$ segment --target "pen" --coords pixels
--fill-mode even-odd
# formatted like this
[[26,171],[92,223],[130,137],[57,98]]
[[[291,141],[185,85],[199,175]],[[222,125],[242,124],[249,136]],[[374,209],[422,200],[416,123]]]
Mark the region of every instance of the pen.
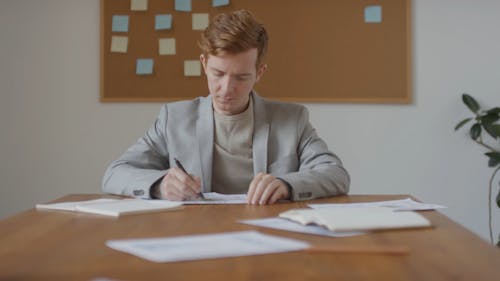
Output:
[[[175,161],[177,167],[179,168],[187,175],[191,178],[192,178],[191,176],[185,169],[181,163],[178,159],[174,157],[174,161]],[[201,199],[205,199],[202,192],[198,193],[198,195]]]

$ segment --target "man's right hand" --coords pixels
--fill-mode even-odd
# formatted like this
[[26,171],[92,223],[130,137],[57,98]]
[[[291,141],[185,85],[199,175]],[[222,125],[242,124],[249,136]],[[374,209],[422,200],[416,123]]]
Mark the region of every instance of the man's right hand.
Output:
[[176,167],[171,167],[156,188],[160,189],[159,190],[160,199],[165,199],[175,201],[181,201],[193,199],[198,197],[198,195],[201,191],[201,179],[187,174],[183,172],[180,168]]

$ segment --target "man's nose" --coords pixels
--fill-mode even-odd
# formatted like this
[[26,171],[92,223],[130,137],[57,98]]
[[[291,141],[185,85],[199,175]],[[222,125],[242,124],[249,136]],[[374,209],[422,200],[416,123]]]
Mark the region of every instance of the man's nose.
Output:
[[222,89],[224,93],[230,93],[233,91],[234,91],[235,86],[235,82],[234,79],[229,76],[226,76],[221,82],[221,89]]

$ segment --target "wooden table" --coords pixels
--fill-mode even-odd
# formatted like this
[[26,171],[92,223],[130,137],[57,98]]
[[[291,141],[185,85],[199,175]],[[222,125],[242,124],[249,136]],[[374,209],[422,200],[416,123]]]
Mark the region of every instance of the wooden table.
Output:
[[[399,199],[407,196],[361,196],[347,196],[296,203],[286,203],[268,206],[228,205],[208,205],[188,206],[176,211],[136,215],[114,218],[87,214],[55,211],[39,211],[32,209],[10,217],[0,222],[0,280],[92,280],[99,277],[117,280],[270,280],[425,280],[500,280],[500,250],[490,245],[472,233],[436,211],[420,212],[432,222],[434,228],[384,231],[354,237],[334,238],[280,231],[237,223],[236,220],[272,217],[290,208],[305,207],[307,203],[346,202],[360,202]],[[399,255],[358,253],[324,253],[298,252],[172,263],[154,263],[105,247],[105,240],[113,239],[160,237],[245,230],[253,229],[269,234],[295,238],[317,245],[366,246],[404,246],[409,248],[409,255]],[[97,198],[103,195],[69,195],[55,201],[75,201]]]

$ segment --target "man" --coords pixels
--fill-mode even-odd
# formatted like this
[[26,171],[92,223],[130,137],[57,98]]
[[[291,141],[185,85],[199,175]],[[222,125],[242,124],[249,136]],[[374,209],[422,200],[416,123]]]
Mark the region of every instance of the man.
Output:
[[[216,16],[203,33],[199,44],[202,50],[200,58],[208,82],[209,96],[187,101],[168,103],[162,107],[159,117],[143,137],[108,167],[103,180],[103,190],[110,193],[175,200],[186,200],[197,197],[200,192],[247,193],[248,204],[270,205],[282,199],[303,200],[348,193],[349,177],[339,158],[329,151],[326,145],[318,136],[309,122],[307,108],[297,105],[265,100],[252,89],[265,72],[267,65],[262,62],[267,49],[268,36],[265,28],[246,10]],[[177,166],[175,158],[182,162],[181,167]]]

